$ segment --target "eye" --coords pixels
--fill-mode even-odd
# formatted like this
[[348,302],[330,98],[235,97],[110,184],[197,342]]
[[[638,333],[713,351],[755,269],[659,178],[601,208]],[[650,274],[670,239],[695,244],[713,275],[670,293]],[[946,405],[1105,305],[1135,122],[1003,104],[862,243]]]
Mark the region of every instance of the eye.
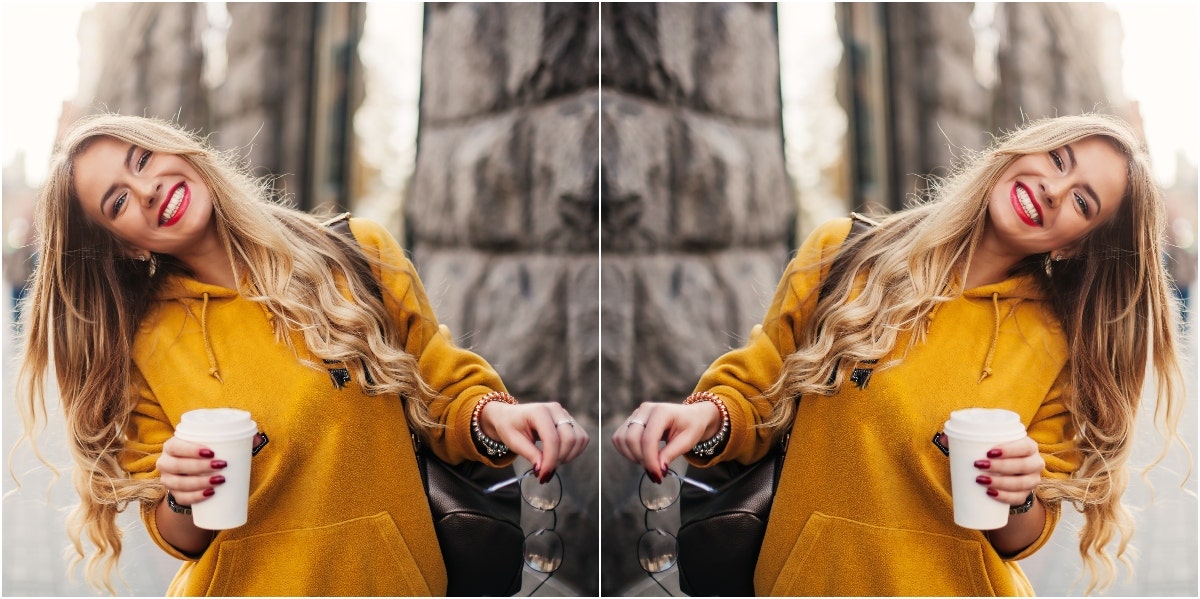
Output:
[[144,168],[150,157],[153,152],[146,150],[141,156],[137,164],[137,170],[140,171]]
[[1056,150],[1053,150],[1048,153],[1055,165],[1060,171],[1063,170],[1064,165]]
[[126,201],[127,195],[123,193],[116,198],[113,202],[111,210],[112,216],[114,218],[116,217],[120,209]]
[[1084,197],[1078,194],[1074,194],[1075,201],[1076,201],[1082,212],[1085,217],[1090,216],[1090,206]]

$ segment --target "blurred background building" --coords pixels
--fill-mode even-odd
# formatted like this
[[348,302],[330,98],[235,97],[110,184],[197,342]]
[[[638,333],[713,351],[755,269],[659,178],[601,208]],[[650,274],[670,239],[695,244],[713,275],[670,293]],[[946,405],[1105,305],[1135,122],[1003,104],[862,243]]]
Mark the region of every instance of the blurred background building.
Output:
[[[46,21],[25,21],[41,3],[2,2],[6,39],[31,31],[36,37],[5,49],[4,87],[57,109],[60,130],[85,113],[108,111],[164,117],[210,134],[215,146],[238,151],[304,210],[347,210],[383,222],[412,253],[440,318],[468,346],[490,359],[519,398],[561,401],[591,430],[594,450],[562,470],[566,492],[558,527],[569,544],[562,570],[540,594],[633,595],[662,593],[637,565],[635,543],[644,525],[637,493],[639,470],[613,453],[608,437],[640,401],[680,401],[714,358],[740,343],[763,314],[791,250],[815,225],[853,209],[899,209],[924,189],[924,176],[945,174],[953,158],[1030,118],[1095,110],[1143,123],[1144,90],[1125,89],[1129,51],[1121,42],[1130,17],[1183,20],[1187,33],[1142,44],[1156,56],[1147,71],[1193,103],[1170,117],[1192,133],[1191,154],[1156,155],[1174,220],[1172,267],[1186,291],[1194,281],[1197,183],[1195,162],[1196,12],[1186,4],[1137,3],[1120,9],[1100,3],[656,3],[554,4],[284,3],[90,3],[75,27],[63,2]],[[4,501],[3,595],[90,595],[91,590],[65,576],[61,506],[77,500],[66,479],[45,492],[50,477],[23,447],[14,459],[23,487]],[[1186,460],[1169,461],[1169,469],[1156,471],[1159,500],[1139,516],[1140,574],[1107,594],[1196,596],[1196,503],[1177,488]],[[8,152],[22,114],[6,99],[3,207],[6,275],[14,257],[44,154]],[[148,541],[135,514],[126,513],[127,555],[122,568],[131,595],[160,594],[179,565]],[[1039,592],[1048,595],[1083,592],[1071,583],[1079,567],[1069,513],[1049,546],[1024,564]],[[47,94],[57,68],[47,58],[77,37],[79,77],[69,100]],[[1195,336],[1190,335],[1189,389],[1185,437],[1195,447]],[[21,430],[8,382],[3,423],[6,455]],[[66,460],[61,434],[50,429],[40,445],[58,464]],[[1158,438],[1144,434],[1139,441],[1152,456]],[[4,381],[13,381],[12,359],[4,359]],[[1147,506],[1146,493],[1130,492],[1131,501]],[[42,72],[18,79],[27,64]]]

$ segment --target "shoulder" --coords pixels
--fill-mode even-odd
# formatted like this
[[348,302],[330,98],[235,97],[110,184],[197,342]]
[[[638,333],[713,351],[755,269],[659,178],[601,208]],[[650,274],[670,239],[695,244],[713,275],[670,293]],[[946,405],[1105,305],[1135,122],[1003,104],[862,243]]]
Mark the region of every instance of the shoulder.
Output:
[[348,213],[338,218],[343,218],[348,222],[351,232],[361,245],[374,248],[389,247],[399,248],[399,244],[391,233],[383,226],[372,220],[356,217],[350,217]]

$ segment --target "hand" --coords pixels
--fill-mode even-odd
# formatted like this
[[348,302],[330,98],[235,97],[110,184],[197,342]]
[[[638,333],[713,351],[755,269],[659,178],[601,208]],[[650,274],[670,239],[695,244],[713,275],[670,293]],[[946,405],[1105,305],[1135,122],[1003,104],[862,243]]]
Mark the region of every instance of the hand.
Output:
[[[689,451],[699,442],[716,435],[722,425],[721,412],[713,402],[701,401],[690,405],[656,402],[645,402],[639,406],[612,436],[612,441],[618,453],[635,463],[640,463],[653,481],[660,483],[671,461]],[[658,444],[665,440],[667,444],[660,449]]]
[[[157,468],[162,482],[178,504],[190,506],[203,501],[215,493],[215,487],[226,482],[220,471],[227,466],[225,460],[214,459],[214,453],[202,445],[172,437],[164,443],[163,450],[157,461]],[[256,432],[254,444],[256,446],[261,442],[261,438]]]
[[[479,423],[484,434],[505,444],[515,453],[529,460],[542,483],[548,482],[558,466],[571,461],[585,449],[590,439],[586,431],[576,423],[567,410],[556,402],[509,404],[492,400],[484,406],[479,415]],[[540,449],[536,444],[537,440],[543,442]]]
[[1037,443],[1028,437],[1019,440],[999,445],[988,452],[988,458],[977,460],[974,465],[981,471],[976,482],[988,488],[988,495],[1001,502],[1013,506],[1023,505],[1030,494],[1040,482],[1045,463],[1039,452]]

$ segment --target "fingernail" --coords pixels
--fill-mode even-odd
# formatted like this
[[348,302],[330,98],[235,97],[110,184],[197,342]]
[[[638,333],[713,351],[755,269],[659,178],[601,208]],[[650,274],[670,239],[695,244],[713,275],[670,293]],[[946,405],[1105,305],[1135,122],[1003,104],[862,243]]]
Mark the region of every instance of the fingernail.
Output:
[[536,463],[532,466],[532,470],[533,470],[535,474],[540,476],[540,462]]
[[203,491],[203,496],[208,497],[210,497],[215,494],[215,490],[211,488],[210,488]]
[[992,458],[998,458],[1002,456],[1002,451],[999,449],[992,449],[987,453],[987,457]]
[[220,475],[215,475],[210,478],[210,484],[215,485],[223,484],[226,480],[224,476]]
[[976,482],[982,485],[990,485],[992,481],[991,477],[985,475],[981,475],[976,477]]
[[661,484],[662,480],[662,476],[659,474],[651,472],[650,474],[649,472],[650,477],[654,483],[659,484]]
[[974,462],[974,467],[981,469],[986,469],[990,468],[990,461],[985,459],[981,459]]
[[215,469],[221,469],[227,467],[227,462],[223,460],[213,460],[211,463],[211,467]]
[[208,449],[201,449],[199,452],[199,456],[202,458],[213,458],[215,455],[213,451]]
[[997,497],[999,493],[1000,492],[994,489],[988,489],[986,493],[988,494],[986,495],[993,497]]

